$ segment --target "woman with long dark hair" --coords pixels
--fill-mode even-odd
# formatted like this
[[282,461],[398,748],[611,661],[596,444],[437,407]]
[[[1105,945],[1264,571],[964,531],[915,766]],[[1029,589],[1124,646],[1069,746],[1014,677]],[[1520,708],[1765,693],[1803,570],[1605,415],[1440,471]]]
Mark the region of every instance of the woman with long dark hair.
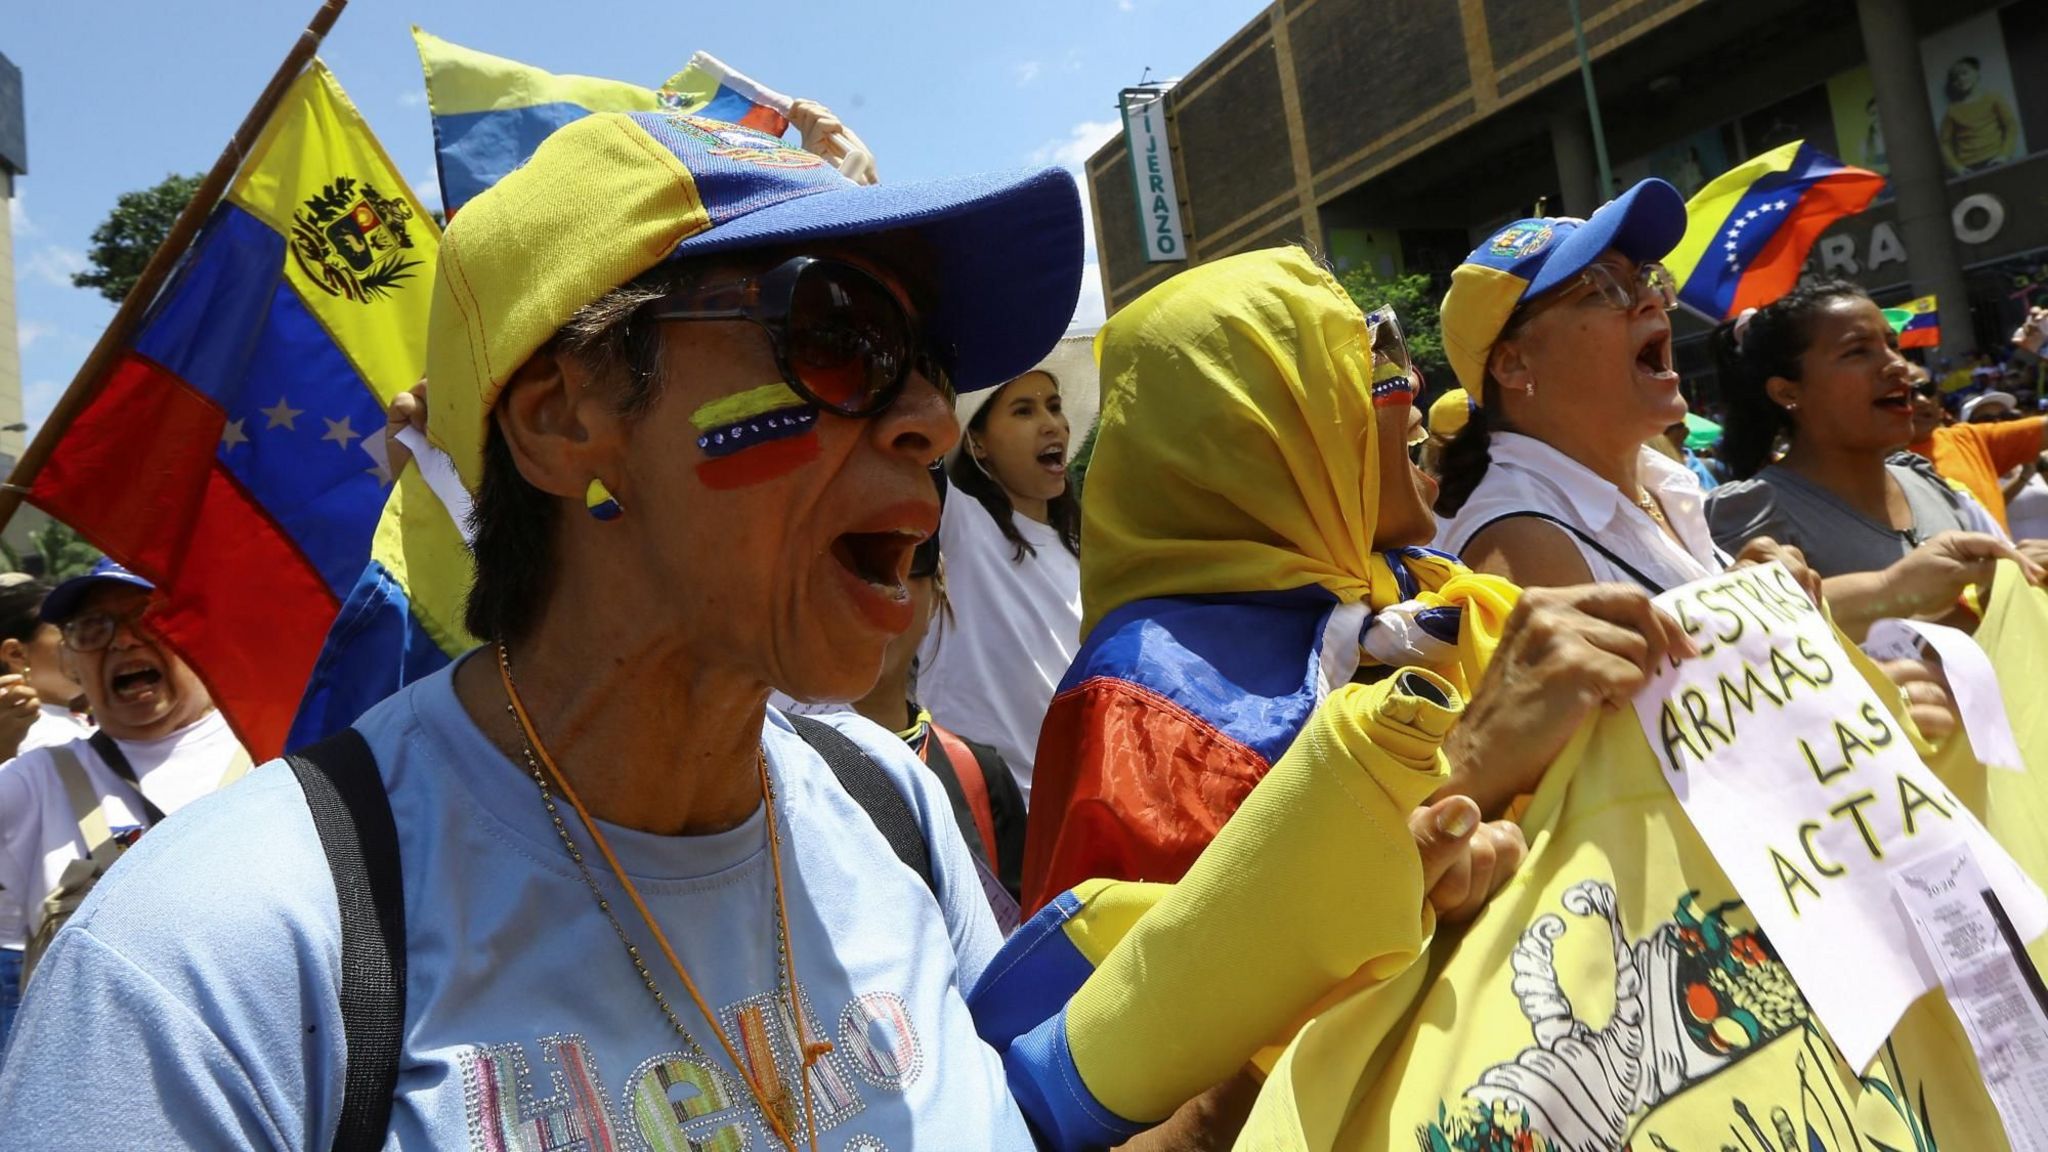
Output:
[[1028,803],[1040,723],[1054,692],[1078,648],[1081,613],[1079,570],[1080,503],[1066,464],[1092,422],[1097,387],[1091,337],[1069,335],[1038,367],[988,394],[962,396],[955,404],[963,434],[947,470],[956,491],[943,513],[940,534],[948,566],[952,613],[934,626],[921,652],[920,701],[950,728],[995,748],[1009,766]]
[[1968,584],[1988,584],[1997,558],[2015,558],[2038,584],[2042,571],[1997,537],[1974,531],[1967,496],[1941,480],[1925,460],[1899,452],[1913,437],[1912,378],[1884,315],[1860,286],[1836,280],[1808,284],[1719,328],[1713,345],[1728,411],[1722,454],[1736,480],[1711,494],[1706,511],[1715,539],[1725,549],[1762,535],[1796,546],[1826,582],[1828,596],[1845,628],[1883,616],[1930,616],[1945,613]]

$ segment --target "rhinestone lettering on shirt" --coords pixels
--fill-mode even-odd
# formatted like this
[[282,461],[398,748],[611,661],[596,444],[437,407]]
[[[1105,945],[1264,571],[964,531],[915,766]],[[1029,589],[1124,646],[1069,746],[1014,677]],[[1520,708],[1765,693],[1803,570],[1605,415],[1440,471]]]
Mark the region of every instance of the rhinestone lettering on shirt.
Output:
[[[541,1096],[527,1045],[514,1042],[472,1048],[459,1057],[471,1147],[478,1152],[581,1152],[590,1148],[648,1149],[654,1152],[743,1152],[774,1146],[758,1107],[732,1071],[680,1051],[655,1055],[641,1062],[625,1080],[615,1105],[606,1091],[588,1042],[580,1035],[543,1036],[534,1042],[538,1067],[547,1070],[546,1095]],[[921,1078],[926,1052],[902,997],[885,991],[857,995],[835,1018],[837,1046],[808,1070],[817,1127],[821,1134],[850,1123],[868,1107],[860,1086],[900,1095]],[[777,997],[762,993],[727,1006],[718,1014],[740,1044],[744,1059],[785,1086],[783,1098],[800,1102],[794,1019]],[[795,996],[809,1036],[823,1037],[824,1030],[801,981]],[[881,1140],[853,1133],[846,1148],[885,1149]]]

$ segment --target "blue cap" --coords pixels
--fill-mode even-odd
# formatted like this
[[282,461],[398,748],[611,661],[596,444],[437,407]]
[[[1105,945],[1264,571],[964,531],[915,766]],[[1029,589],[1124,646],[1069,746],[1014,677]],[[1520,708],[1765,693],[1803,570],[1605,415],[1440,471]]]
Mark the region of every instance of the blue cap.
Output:
[[902,258],[930,280],[934,297],[922,308],[925,333],[950,359],[954,385],[963,392],[996,387],[1034,368],[1071,323],[1082,282],[1085,237],[1078,189],[1073,176],[1059,169],[860,186],[817,156],[748,127],[678,113],[642,112],[589,115],[555,131],[520,168],[462,206],[441,239],[428,346],[430,433],[472,488],[479,482],[488,416],[510,375],[582,307],[664,261],[708,254],[820,243],[887,233],[903,235]]
[[1482,394],[1486,358],[1516,305],[1567,282],[1612,248],[1638,263],[1661,259],[1680,243],[1686,233],[1687,215],[1684,199],[1672,185],[1658,178],[1643,180],[1583,220],[1565,217],[1529,218],[1510,223],[1478,246],[1455,271],[1441,308],[1441,327],[1448,359],[1462,384],[1477,402]]
[[88,573],[73,577],[61,583],[50,593],[41,606],[39,617],[44,622],[62,624],[75,614],[81,603],[94,589],[107,584],[120,584],[154,592],[156,585],[106,557],[102,557]]

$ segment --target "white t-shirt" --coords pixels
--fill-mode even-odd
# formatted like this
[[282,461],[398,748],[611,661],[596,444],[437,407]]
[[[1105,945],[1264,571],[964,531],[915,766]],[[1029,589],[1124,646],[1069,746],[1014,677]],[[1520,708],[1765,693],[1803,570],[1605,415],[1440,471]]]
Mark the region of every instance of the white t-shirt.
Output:
[[951,618],[940,614],[920,651],[915,696],[937,722],[965,738],[992,745],[1004,757],[1028,805],[1039,731],[1052,698],[1078,650],[1081,607],[1078,561],[1051,528],[1019,515],[1012,517],[1019,533],[1036,551],[1021,560],[988,511],[975,499],[955,491],[947,501],[940,532]]
[[[1705,496],[1698,479],[1688,468],[1647,447],[1642,448],[1639,474],[1644,487],[1655,496],[1679,539],[1675,541],[1639,506],[1589,468],[1542,441],[1517,433],[1497,432],[1490,437],[1490,468],[1456,516],[1439,525],[1436,547],[1460,555],[1483,527],[1510,513],[1536,511],[1577,527],[1665,590],[1725,571],[1730,562],[1715,545],[1704,513]],[[1581,553],[1595,581],[1641,584],[1635,577],[1575,535],[1568,534]]]
[[2048,483],[2037,471],[2016,496],[2008,500],[2007,515],[2011,538],[2015,540],[2048,539]]
[[47,747],[89,737],[94,729],[82,721],[64,705],[44,703],[40,705],[40,715],[25,734],[16,755],[38,748]]
[[[405,904],[406,1018],[389,1146],[444,1149],[777,1149],[753,1098],[565,803],[564,819],[699,1051],[691,1052],[662,1015],[563,846],[530,776],[491,745],[455,697],[451,667],[403,688],[357,721],[377,760],[395,819]],[[339,1006],[340,922],[332,876],[294,771],[275,761],[147,835],[94,890],[45,959],[14,1029],[15,1058],[0,1071],[0,1131],[36,1131],[42,1150],[95,1149],[118,1131],[122,1146],[325,1150],[334,1138],[347,1062]],[[864,749],[906,800],[929,847],[939,899],[896,857],[875,824],[783,717],[767,715],[761,741],[775,786],[797,1011],[832,1048],[810,1070],[819,1149],[1032,1149],[998,1054],[978,1038],[964,997],[1002,944],[941,785],[899,738],[854,715],[827,720]],[[765,815],[761,809],[727,832],[673,837],[602,824],[604,835],[745,1061],[801,1099],[794,1023],[781,995]]]
[[[75,813],[48,747],[26,750],[0,767],[0,947],[21,948],[41,922],[43,899],[56,887],[67,865],[85,855]],[[221,713],[211,710],[201,720],[156,741],[117,741],[137,776],[143,796],[168,815],[216,789],[222,778],[245,754]],[[148,825],[137,791],[102,760],[83,734],[67,743],[94,787],[111,831],[118,837]]]

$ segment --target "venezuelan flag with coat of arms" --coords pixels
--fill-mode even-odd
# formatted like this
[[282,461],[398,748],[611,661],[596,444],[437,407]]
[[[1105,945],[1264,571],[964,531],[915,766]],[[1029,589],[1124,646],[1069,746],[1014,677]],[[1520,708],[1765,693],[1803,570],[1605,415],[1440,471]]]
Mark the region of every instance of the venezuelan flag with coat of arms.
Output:
[[260,758],[278,754],[328,629],[361,570],[391,484],[381,436],[386,403],[423,373],[428,311],[440,233],[332,76],[317,60],[290,87],[238,175],[93,402],[78,417],[34,482],[28,499],[158,585],[162,595],[152,617],[161,634],[197,671],[249,750]]
[[1844,165],[1800,140],[1754,157],[1711,181],[1688,201],[1688,228],[1683,240],[1664,262],[1680,286],[1679,301],[1716,321],[1731,318],[1747,307],[1762,307],[1792,289],[1814,241],[1835,221],[1863,210],[1883,190],[1883,175]]
[[755,83],[706,53],[696,53],[685,68],[658,89],[579,75],[557,75],[519,62],[455,45],[414,27],[413,33],[426,78],[445,208],[452,217],[461,206],[518,166],[556,129],[592,113],[672,110],[737,124],[779,136],[787,130],[788,97]]

